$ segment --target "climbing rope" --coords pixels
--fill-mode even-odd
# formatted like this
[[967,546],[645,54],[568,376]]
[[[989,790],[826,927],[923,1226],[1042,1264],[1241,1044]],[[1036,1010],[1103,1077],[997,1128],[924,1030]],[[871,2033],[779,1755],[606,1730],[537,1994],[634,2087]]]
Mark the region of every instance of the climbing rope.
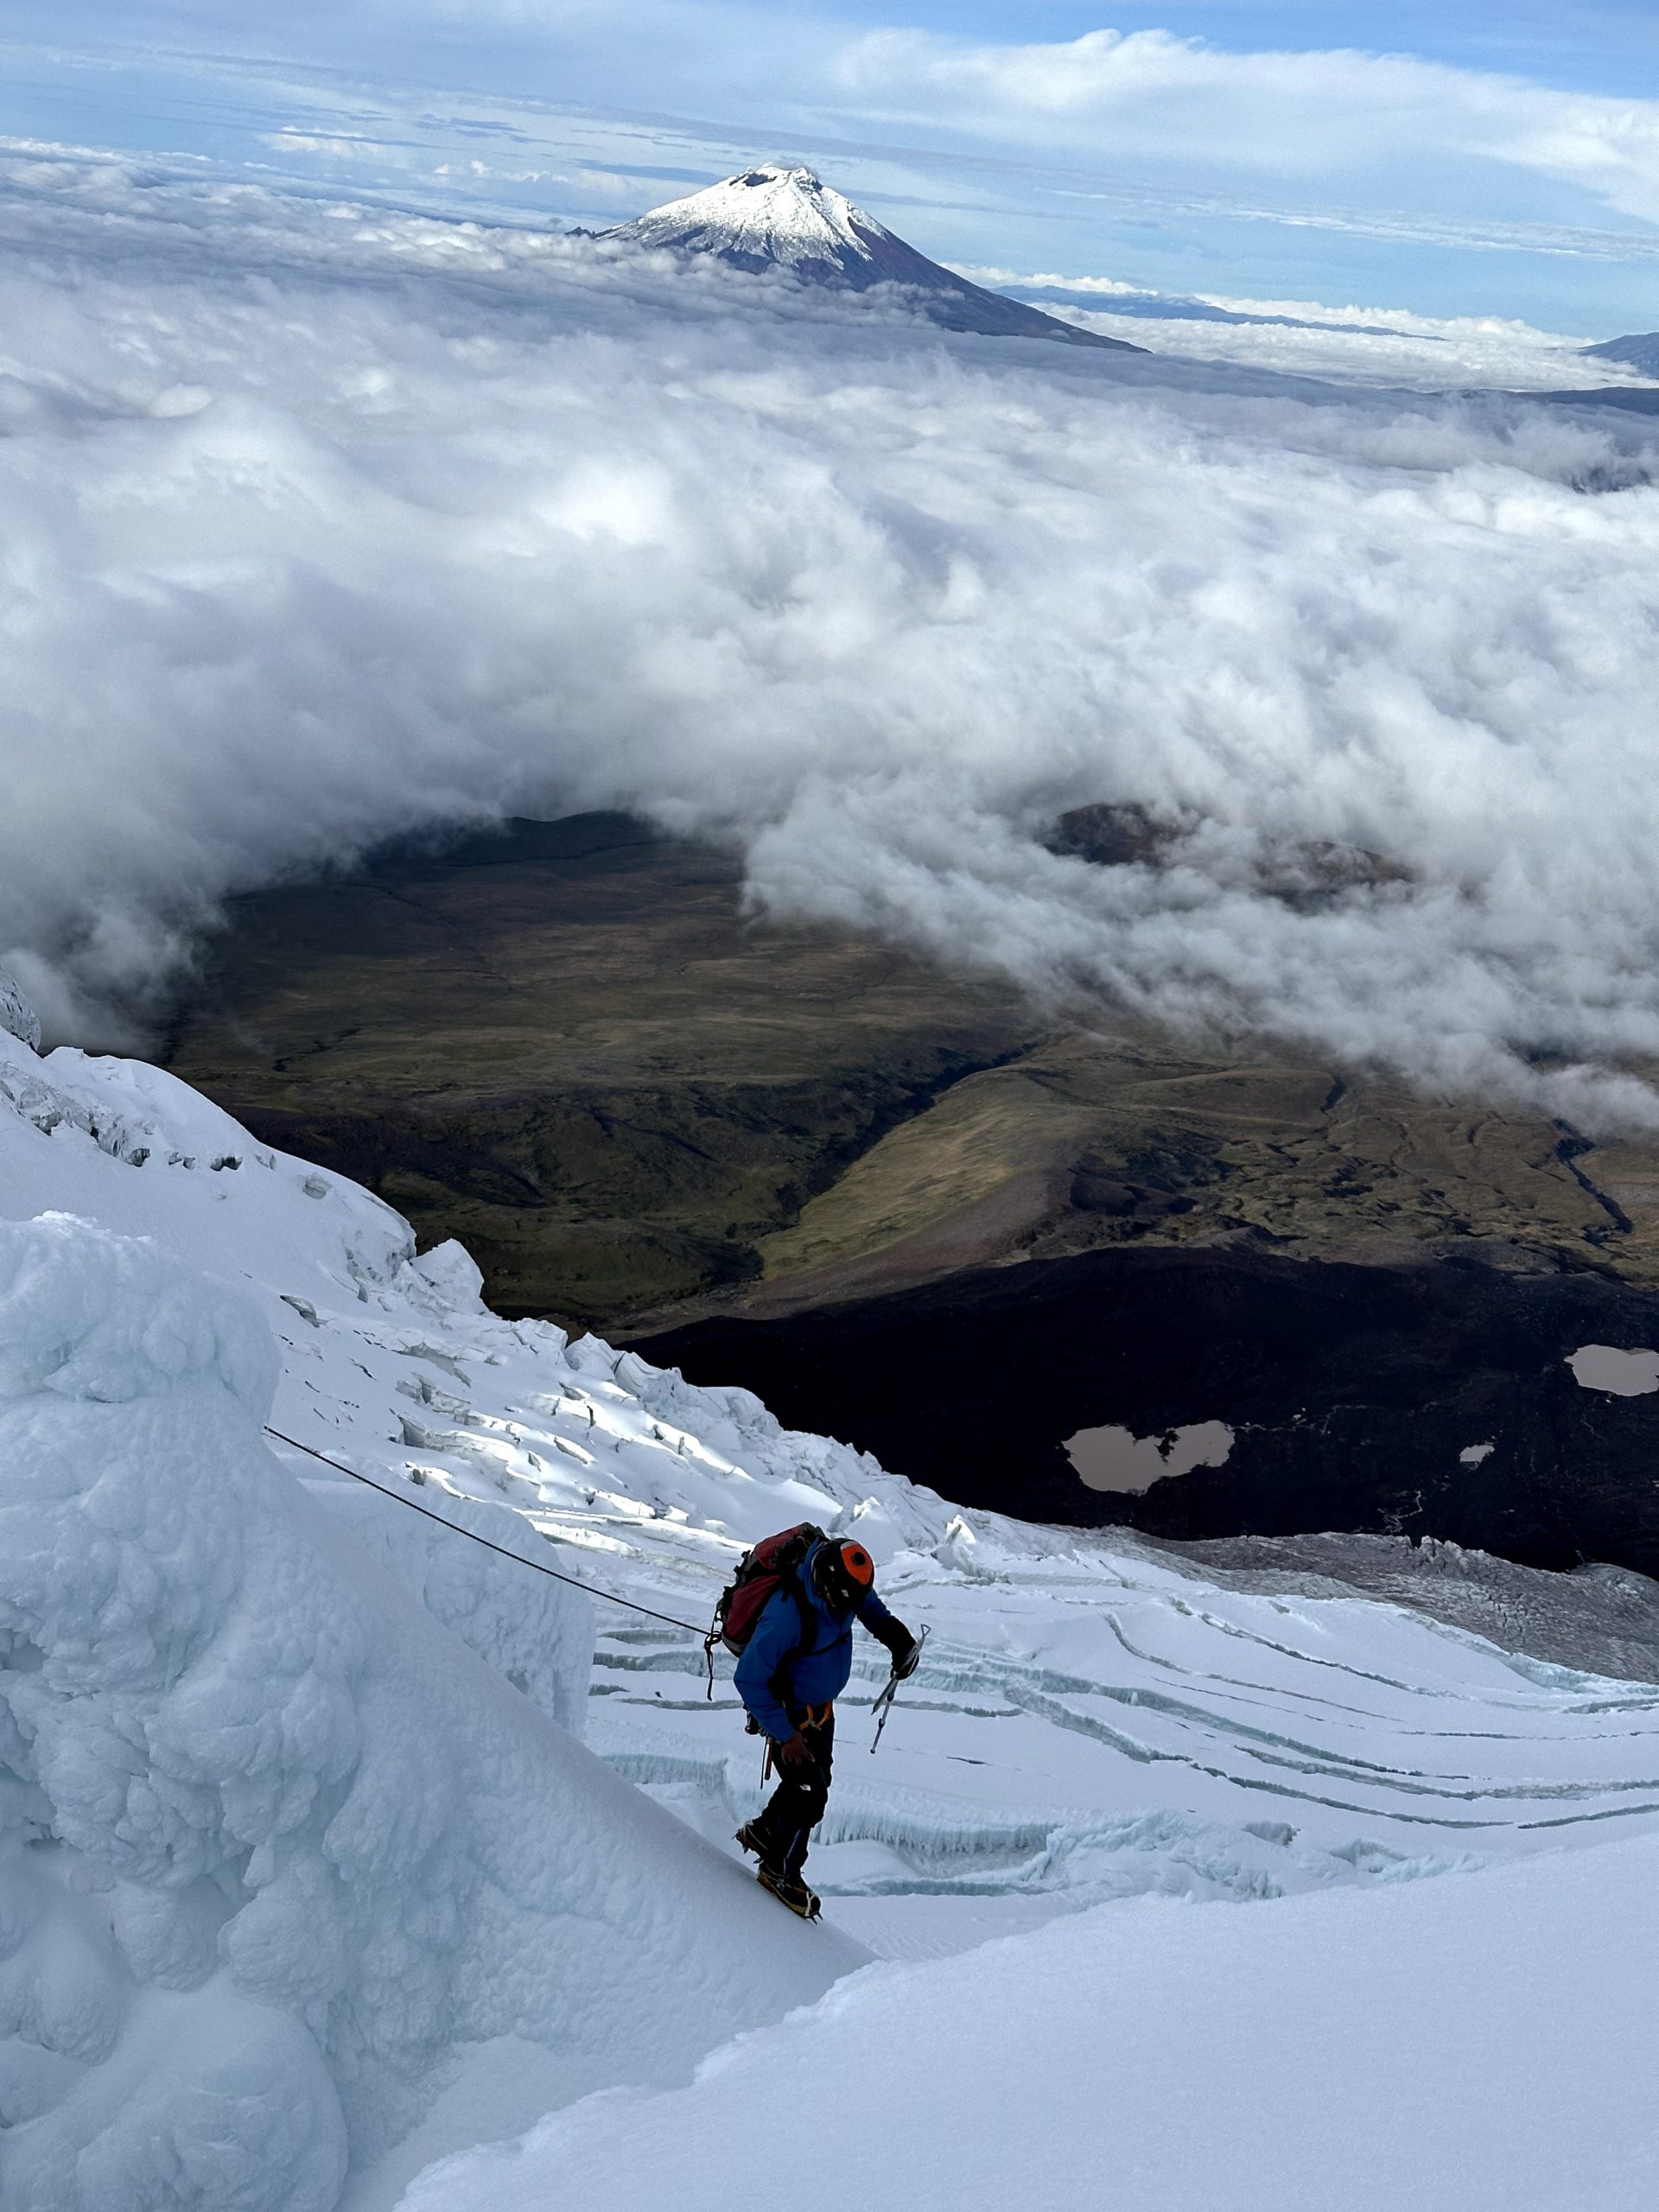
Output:
[[600,1598],[683,1630],[700,1639],[704,1630],[612,1592],[594,1586],[534,1560],[528,1559],[423,1506],[403,1492],[386,1486],[267,1425],[264,1432],[269,1436],[435,1522],[437,1525],[464,1536],[496,1554],[581,1591],[590,1597]]

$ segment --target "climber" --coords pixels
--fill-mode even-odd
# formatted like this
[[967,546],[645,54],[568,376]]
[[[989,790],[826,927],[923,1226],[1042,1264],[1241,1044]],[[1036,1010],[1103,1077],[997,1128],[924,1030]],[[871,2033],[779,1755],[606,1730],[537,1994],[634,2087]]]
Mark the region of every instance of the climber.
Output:
[[830,1780],[834,1730],[834,1701],[849,1680],[852,1665],[852,1619],[856,1617],[891,1654],[893,1679],[901,1681],[915,1670],[921,1643],[874,1592],[874,1561],[861,1544],[821,1536],[817,1530],[798,1563],[785,1557],[777,1584],[742,1645],[734,1681],[753,1726],[768,1738],[779,1784],[761,1813],[738,1832],[737,1841],[759,1859],[759,1880],[782,1901],[804,1917],[817,1917],[819,1901],[801,1878],[811,1833],[824,1814]]

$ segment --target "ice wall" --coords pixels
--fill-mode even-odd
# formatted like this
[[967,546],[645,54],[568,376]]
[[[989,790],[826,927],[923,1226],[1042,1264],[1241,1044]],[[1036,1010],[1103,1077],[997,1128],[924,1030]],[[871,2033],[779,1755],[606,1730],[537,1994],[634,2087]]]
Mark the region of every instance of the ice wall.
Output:
[[607,1769],[420,1605],[268,1452],[260,1432],[277,1372],[270,1332],[254,1306],[142,1241],[53,1215],[0,1228],[0,2202],[31,2212],[133,2212],[149,2205],[328,2212],[351,2169],[367,2169],[417,2123],[465,2059],[509,2050],[543,2107],[602,2082],[671,2080],[715,2041],[813,1998],[861,1955],[842,1938],[787,1921],[733,1866]]

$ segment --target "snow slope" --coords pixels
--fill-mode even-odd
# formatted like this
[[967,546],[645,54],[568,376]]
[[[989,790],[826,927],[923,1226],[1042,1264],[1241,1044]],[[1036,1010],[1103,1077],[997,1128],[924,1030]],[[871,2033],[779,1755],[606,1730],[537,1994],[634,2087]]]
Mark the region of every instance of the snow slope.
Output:
[[[1489,1892],[1463,1872],[1523,1857],[1543,1885],[1594,1883],[1608,1841],[1659,1835],[1659,1689],[1528,1658],[1396,1604],[1205,1580],[1167,1554],[1109,1533],[1041,1529],[955,1509],[842,1444],[785,1431],[742,1389],[699,1389],[594,1340],[492,1316],[458,1247],[415,1258],[407,1226],[351,1183],[262,1147],[212,1104],[154,1068],[62,1049],[44,1058],[0,1033],[0,1220],[83,1217],[9,1230],[3,1281],[40,1287],[1,1301],[0,1504],[0,1599],[19,1644],[0,1696],[27,1724],[1,1755],[27,1782],[1,1815],[67,1999],[52,2012],[15,1911],[0,1938],[0,2090],[18,2125],[0,2141],[0,2195],[33,2171],[34,2204],[327,2204],[345,2156],[352,2212],[379,2212],[423,2164],[606,2085],[671,2085],[723,2036],[775,2018],[874,1948],[924,1974],[859,1979],[804,2024],[737,2047],[721,2068],[778,2066],[843,2016],[909,2058],[916,2037],[881,2024],[884,1989],[930,2022],[989,2000],[950,1956],[1023,1929],[995,2001],[1040,2013],[1057,1961],[1107,1958],[1141,1927],[1180,1930],[1224,1980],[1287,1961],[1286,2005],[1300,2003],[1296,1929],[1313,1926],[1368,1958],[1406,1895],[1454,1925]],[[867,1645],[846,1703],[837,1788],[813,1863],[830,1925],[801,1930],[759,1896],[729,1853],[760,1782],[725,1667],[706,1697],[696,1627],[746,1542],[800,1517],[860,1530],[899,1614],[932,1635],[874,1760],[861,1718],[882,1656]],[[685,1626],[587,1602],[257,1434],[264,1390],[274,1375],[276,1428],[434,1511]],[[141,2164],[155,2141],[223,2145],[236,2174],[156,2180]],[[1300,1897],[1336,1917],[1165,1912],[1135,1898],[1244,1904]],[[103,1350],[52,1380],[76,1316]],[[1381,2019],[1384,2049],[1416,2032],[1402,2013]],[[588,1756],[556,1724],[584,1707]],[[1156,2017],[1185,2051],[1199,2031]]]
[[1659,1936],[1659,1844],[1649,1839],[1476,1878],[1294,1900],[1267,1912],[1220,1913],[1151,1903],[1114,1908],[940,1962],[868,1970],[781,2027],[740,2040],[704,2064],[694,2086],[665,2093],[600,2094],[543,2125],[521,2148],[477,2152],[423,2177],[404,2199],[404,2212],[713,2212],[766,2199],[778,2186],[775,2138],[758,2118],[810,2105],[837,2118],[833,2155],[793,2164],[788,2194],[799,2212],[950,2212],[978,2204],[1046,2212],[1122,2207],[1131,2212],[1648,2212],[1659,2177],[1659,2020],[1651,2000],[1651,1961]]

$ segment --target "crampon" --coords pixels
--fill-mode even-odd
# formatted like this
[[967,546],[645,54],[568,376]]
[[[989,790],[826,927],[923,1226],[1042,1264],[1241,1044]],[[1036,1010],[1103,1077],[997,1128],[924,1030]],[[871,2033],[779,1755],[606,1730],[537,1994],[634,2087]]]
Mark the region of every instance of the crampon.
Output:
[[817,1921],[821,1913],[821,1899],[804,1882],[762,1862],[756,1877],[760,1885],[798,1916],[808,1921]]

